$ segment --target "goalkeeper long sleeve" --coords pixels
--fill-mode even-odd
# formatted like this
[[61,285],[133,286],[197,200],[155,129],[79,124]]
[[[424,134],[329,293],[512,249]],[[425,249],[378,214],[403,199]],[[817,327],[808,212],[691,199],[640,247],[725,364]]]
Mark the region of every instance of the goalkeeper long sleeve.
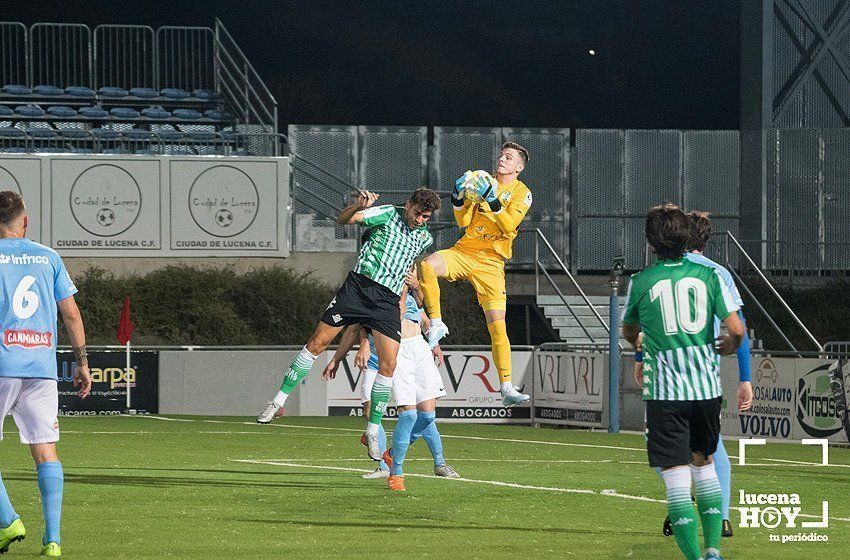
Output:
[[508,203],[503,205],[498,198],[492,202],[488,203],[492,212],[493,219],[500,230],[506,234],[516,231],[529,210],[531,203],[531,193],[526,187],[522,190],[515,192]]
[[471,222],[475,208],[475,204],[467,198],[455,198],[453,195],[452,200],[454,215],[457,223],[459,227],[467,227]]

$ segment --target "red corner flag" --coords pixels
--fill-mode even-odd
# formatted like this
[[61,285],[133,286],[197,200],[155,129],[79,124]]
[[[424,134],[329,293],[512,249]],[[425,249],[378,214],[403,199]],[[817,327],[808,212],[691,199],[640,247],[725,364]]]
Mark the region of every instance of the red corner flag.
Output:
[[123,309],[119,321],[117,335],[117,340],[122,344],[126,344],[129,342],[135,327],[132,322],[130,316],[130,299],[128,295],[124,301]]

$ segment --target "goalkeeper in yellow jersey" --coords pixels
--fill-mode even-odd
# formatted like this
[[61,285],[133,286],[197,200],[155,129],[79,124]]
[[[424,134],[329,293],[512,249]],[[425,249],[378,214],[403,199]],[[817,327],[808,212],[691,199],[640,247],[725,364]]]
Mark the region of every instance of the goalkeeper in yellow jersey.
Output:
[[475,199],[466,196],[468,173],[457,180],[452,199],[455,218],[459,226],[466,228],[465,234],[453,247],[432,254],[420,263],[420,284],[423,292],[426,311],[432,322],[428,337],[432,346],[449,332],[441,318],[439,277],[452,281],[466,279],[474,286],[478,301],[484,312],[491,340],[493,359],[499,375],[503,404],[507,407],[527,402],[530,397],[519,392],[511,383],[511,350],[506,328],[506,300],[505,261],[512,257],[512,244],[519,226],[532,204],[532,192],[517,178],[528,164],[529,154],[525,148],[513,142],[506,142],[501,149],[494,178],[479,172],[473,182]]

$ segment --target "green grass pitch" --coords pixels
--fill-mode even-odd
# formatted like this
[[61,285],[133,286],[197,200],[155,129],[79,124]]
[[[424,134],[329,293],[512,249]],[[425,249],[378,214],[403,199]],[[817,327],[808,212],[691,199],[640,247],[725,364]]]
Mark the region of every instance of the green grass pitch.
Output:
[[[284,418],[266,427],[245,418],[63,417],[59,450],[66,476],[62,543],[66,558],[128,559],[289,558],[516,558],[639,559],[681,558],[673,540],[659,534],[665,510],[661,480],[647,465],[642,436],[510,426],[440,424],[446,457],[465,480],[430,478],[432,463],[424,441],[414,445],[407,461],[407,493],[390,493],[382,480],[363,480],[359,475],[373,467],[358,440],[363,420],[344,418]],[[733,507],[742,488],[751,493],[798,493],[805,514],[820,515],[822,500],[829,500],[830,527],[816,531],[829,537],[829,543],[774,543],[769,536],[810,532],[814,529],[738,528],[739,512],[731,512],[736,536],[723,541],[726,560],[762,558],[823,560],[845,558],[850,546],[850,450],[830,448],[830,467],[819,467],[821,448],[787,444],[748,448],[747,466],[733,465]],[[13,502],[29,531],[25,542],[12,544],[7,559],[38,556],[43,526],[34,469],[26,447],[19,445],[13,422],[8,421],[0,471]],[[737,456],[737,442],[727,441],[728,454]]]

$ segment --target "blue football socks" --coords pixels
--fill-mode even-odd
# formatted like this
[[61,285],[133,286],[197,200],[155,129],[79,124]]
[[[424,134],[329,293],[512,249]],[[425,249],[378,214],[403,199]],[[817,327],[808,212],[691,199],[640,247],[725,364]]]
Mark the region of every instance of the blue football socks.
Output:
[[417,418],[417,411],[415,409],[399,412],[397,424],[393,432],[393,447],[392,452],[393,460],[389,470],[392,475],[399,475],[403,474],[403,464],[411,439],[411,434]]
[[42,504],[45,529],[43,544],[50,542],[60,543],[60,526],[64,480],[62,466],[59,461],[45,462],[37,465],[38,481]]

